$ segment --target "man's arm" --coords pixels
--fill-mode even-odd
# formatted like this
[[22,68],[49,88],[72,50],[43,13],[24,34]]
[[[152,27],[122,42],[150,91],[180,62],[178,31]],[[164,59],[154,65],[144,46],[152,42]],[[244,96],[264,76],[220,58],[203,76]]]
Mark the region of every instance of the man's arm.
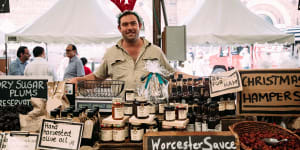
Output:
[[94,73],[93,73],[80,77],[76,77],[69,80],[68,83],[72,83],[76,85],[75,86],[76,92],[77,90],[77,86],[78,82],[82,81],[93,80],[103,80],[106,78],[99,77],[99,78],[94,75]]

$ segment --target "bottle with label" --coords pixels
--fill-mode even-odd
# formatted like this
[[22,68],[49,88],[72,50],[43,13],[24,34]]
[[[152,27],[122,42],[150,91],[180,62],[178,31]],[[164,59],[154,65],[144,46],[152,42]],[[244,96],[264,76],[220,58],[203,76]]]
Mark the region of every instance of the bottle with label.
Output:
[[216,113],[214,104],[210,104],[209,107],[209,113],[207,121],[209,122],[207,122],[208,126],[208,131],[215,131],[216,126],[217,124],[216,117]]
[[195,114],[193,112],[193,107],[189,106],[188,111],[187,118],[189,118],[189,122],[187,126],[187,131],[192,132],[196,131],[195,130]]
[[80,123],[81,122],[79,118],[79,111],[78,110],[74,110],[73,113],[72,122],[75,122]]
[[113,130],[112,125],[108,124],[101,124],[101,134],[100,138],[101,136],[101,141],[104,142],[111,142],[113,139]]
[[171,88],[171,92],[169,98],[169,103],[176,103],[177,96],[177,92],[176,79],[172,79],[172,82],[170,84]]
[[207,123],[208,115],[209,111],[208,113],[209,107],[208,109],[209,105],[210,104],[206,103],[203,105],[203,109],[201,110],[203,110],[202,121],[202,132],[208,131],[208,124]]
[[113,98],[112,105],[112,118],[115,120],[122,120],[124,116],[124,106],[121,99],[119,98],[115,98],[114,100]]
[[208,99],[209,98],[210,98],[209,82],[209,78],[205,78],[204,83],[204,90],[203,93],[204,91],[203,96],[204,101]]
[[134,89],[126,89],[125,92],[125,102],[134,102],[135,100],[135,96]]
[[181,104],[180,104],[176,106],[176,119],[179,120],[186,120],[187,118],[187,111],[185,106]]
[[141,142],[143,141],[144,129],[140,123],[133,123],[132,125],[131,123],[130,132],[130,138],[131,142]]
[[215,116],[216,120],[216,125],[215,129],[217,132],[222,131],[222,125],[221,118],[219,114],[218,107],[219,109],[219,104],[215,104],[215,108],[216,114]]
[[182,89],[182,98],[181,103],[189,103],[190,100],[188,88],[188,84],[187,79],[183,79],[182,82],[183,82]]
[[202,77],[201,77],[199,79],[198,77],[199,87],[200,98],[199,96],[200,101],[201,101],[205,102],[204,95],[204,90],[205,86],[204,88],[204,82]]
[[195,131],[198,132],[202,131],[202,102],[200,102],[199,101],[198,106],[194,107],[195,117]]
[[218,103],[218,107],[219,115],[222,116],[220,117],[225,116],[226,102],[225,100],[224,102],[224,95],[223,95],[221,96],[220,97],[220,101]]
[[201,94],[200,91],[199,79],[193,79],[193,101],[197,101],[198,100],[199,102]]
[[193,101],[193,79],[192,78],[188,78],[188,84],[187,82],[188,86],[188,98],[189,96],[188,101]]
[[94,143],[93,142],[94,138],[93,140],[93,134],[95,122],[94,118],[93,114],[94,116],[93,112],[89,111],[88,111],[87,115],[87,119],[84,123],[84,128],[82,138],[82,144],[85,145],[93,146]]
[[113,141],[116,142],[125,142],[125,127],[123,126],[118,125],[114,125],[113,130]]
[[175,107],[171,105],[167,105],[169,106],[165,106],[164,112],[165,110],[164,115],[164,119],[167,121],[174,121],[176,117],[175,111]]
[[177,78],[176,87],[177,85],[177,94],[176,103],[181,103],[181,100],[183,95],[182,91],[183,83],[181,78]]

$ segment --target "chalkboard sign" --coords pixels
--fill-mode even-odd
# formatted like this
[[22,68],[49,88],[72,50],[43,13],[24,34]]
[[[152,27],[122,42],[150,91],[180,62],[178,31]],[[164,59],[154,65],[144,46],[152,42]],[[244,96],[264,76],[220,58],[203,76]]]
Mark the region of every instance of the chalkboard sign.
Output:
[[223,72],[216,74],[212,74],[210,77],[210,96],[213,97],[226,94],[228,93],[232,93],[237,92],[242,90],[242,88],[241,79],[238,71],[236,70],[230,70],[232,71]]
[[51,80],[51,77],[47,76],[42,76],[44,77],[38,76],[32,76],[28,77],[24,76],[1,76],[0,81],[0,107],[10,106],[21,105],[30,105],[30,98],[33,97],[42,98],[47,99],[47,82]]
[[254,115],[259,116],[300,116],[300,69],[263,69],[259,70],[239,70],[242,82],[243,87],[243,91],[238,93],[237,110],[238,115],[250,116]]
[[38,148],[43,149],[52,149],[73,150],[78,150],[80,146],[81,139],[83,130],[83,124],[81,123],[68,122],[64,121],[52,120],[48,120],[44,119],[42,123],[42,127],[40,133],[38,145]]
[[9,133],[5,133],[3,136],[3,142],[1,146],[2,149],[5,150],[13,150],[17,149],[28,150],[32,150],[37,148],[38,134],[22,132],[13,132]]
[[239,148],[236,144],[236,140],[234,135],[230,132],[177,132],[171,131],[169,132],[149,132],[144,135],[143,142],[143,149],[146,150],[171,150],[176,149],[181,150],[179,149],[198,150],[206,149],[209,150],[228,150],[239,149]]

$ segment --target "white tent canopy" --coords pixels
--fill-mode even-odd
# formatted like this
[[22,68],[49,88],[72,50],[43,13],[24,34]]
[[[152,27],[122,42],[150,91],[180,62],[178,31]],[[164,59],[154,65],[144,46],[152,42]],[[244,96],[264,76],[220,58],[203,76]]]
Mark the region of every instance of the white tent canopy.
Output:
[[102,43],[104,42],[109,43],[115,41],[121,37],[120,33],[118,32],[117,27],[116,16],[109,12],[110,10],[102,7],[98,4],[97,0],[59,0],[52,8],[34,22],[30,24],[25,26],[19,30],[14,33],[6,34],[6,41],[27,42],[35,42],[58,43]]
[[0,44],[6,43],[5,42],[5,34],[4,33],[0,31]]
[[294,36],[292,35],[285,34],[275,27],[254,14],[243,5],[240,0],[206,0],[200,7],[195,15],[190,18],[190,20],[186,21],[187,29],[187,42],[191,44],[242,44],[265,43],[294,43]]

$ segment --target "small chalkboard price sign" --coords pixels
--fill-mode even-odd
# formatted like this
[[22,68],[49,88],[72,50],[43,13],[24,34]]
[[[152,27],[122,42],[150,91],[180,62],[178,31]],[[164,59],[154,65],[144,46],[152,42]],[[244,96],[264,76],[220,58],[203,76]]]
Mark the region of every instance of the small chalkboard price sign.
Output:
[[33,97],[42,98],[47,99],[47,81],[51,81],[51,77],[47,76],[1,76],[0,81],[0,107],[20,105],[30,105],[30,98]]
[[203,149],[210,150],[231,150],[240,149],[238,145],[237,147],[235,136],[230,132],[226,131],[227,132],[180,132],[170,131],[168,132],[149,132],[144,135],[143,140],[143,150],[174,150],[172,149],[181,150],[205,150]]
[[1,147],[0,149],[7,150],[13,150],[17,149],[28,150],[32,150],[37,148],[38,134],[25,132],[20,132],[16,131],[14,132],[6,133],[2,134],[2,142]]
[[51,120],[44,119],[42,123],[42,127],[40,133],[38,145],[39,150],[40,149],[51,149],[72,150],[76,150],[80,148],[80,144],[83,130],[83,124],[81,123],[67,122],[65,121]]
[[237,98],[237,114],[243,116],[250,116],[254,115],[259,116],[300,116],[300,69],[261,69],[257,70],[239,70],[241,78],[243,88],[242,92],[239,92]]

